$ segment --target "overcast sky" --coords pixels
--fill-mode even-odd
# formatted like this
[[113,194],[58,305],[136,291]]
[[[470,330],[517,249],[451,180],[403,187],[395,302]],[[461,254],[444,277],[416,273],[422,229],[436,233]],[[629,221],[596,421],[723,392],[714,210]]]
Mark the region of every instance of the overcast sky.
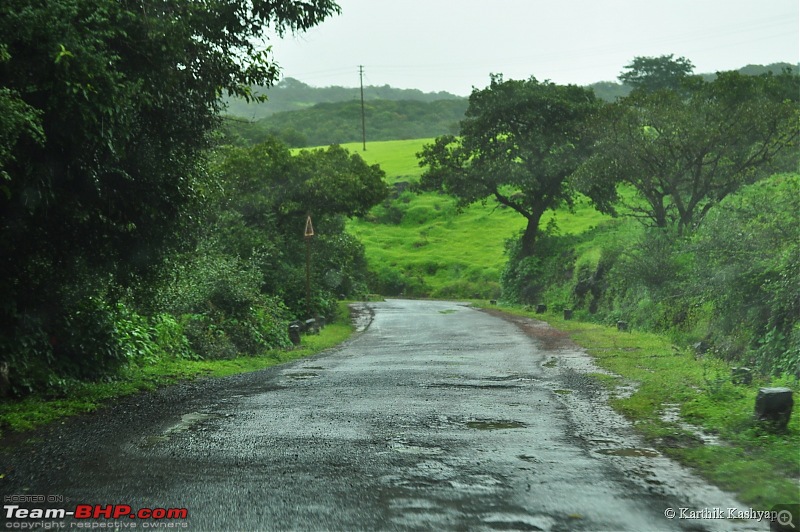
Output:
[[698,73],[735,69],[750,64],[797,63],[800,55],[799,0],[337,0],[343,12],[304,34],[269,41],[284,74],[314,86],[359,86],[358,65],[364,65],[364,83],[468,95],[473,87],[487,87],[490,73],[502,73],[506,79],[545,78],[557,83],[587,84],[614,79],[634,57],[672,54],[690,59]]

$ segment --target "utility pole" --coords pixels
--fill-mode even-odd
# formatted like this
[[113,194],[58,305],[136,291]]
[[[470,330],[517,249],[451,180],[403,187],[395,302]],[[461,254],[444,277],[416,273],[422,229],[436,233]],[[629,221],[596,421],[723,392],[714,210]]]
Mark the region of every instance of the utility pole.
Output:
[[363,82],[363,65],[359,65],[360,88],[361,100],[361,113],[362,131],[362,135],[363,151],[366,151],[366,143],[365,120],[364,95]]

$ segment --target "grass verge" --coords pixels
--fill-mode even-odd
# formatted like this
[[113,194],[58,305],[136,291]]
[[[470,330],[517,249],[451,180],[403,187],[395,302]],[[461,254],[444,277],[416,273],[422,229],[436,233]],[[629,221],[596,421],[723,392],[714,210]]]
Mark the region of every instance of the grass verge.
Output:
[[220,377],[259,370],[315,354],[339,344],[349,338],[354,329],[350,321],[349,309],[346,302],[340,302],[336,321],[327,325],[318,335],[304,335],[300,347],[289,350],[271,350],[256,356],[247,356],[224,360],[191,360],[172,358],[159,360],[153,364],[128,366],[115,381],[103,382],[74,382],[65,396],[55,398],[38,395],[31,396],[19,401],[7,401],[0,403],[0,427],[4,431],[18,432],[32,429],[65,417],[96,410],[111,400],[141,391],[152,390],[182,381],[203,377]]
[[[618,376],[595,375],[596,380],[610,390],[633,384],[636,390],[631,396],[611,400],[612,406],[633,422],[635,428],[655,447],[668,456],[695,469],[704,477],[721,488],[736,494],[740,501],[762,510],[768,510],[777,504],[794,504],[800,502],[800,409],[795,407],[786,432],[774,433],[755,421],[753,414],[756,395],[760,387],[784,386],[800,392],[800,383],[794,378],[755,378],[751,385],[735,385],[731,383],[731,366],[724,361],[710,356],[698,357],[692,350],[677,348],[664,336],[643,332],[620,332],[613,328],[597,324],[567,320],[553,313],[536,314],[514,306],[492,307],[509,313],[539,319],[569,334],[573,341],[588,352],[599,366]],[[697,436],[699,432],[717,437],[719,445],[706,444]],[[667,414],[677,410],[680,420]]]

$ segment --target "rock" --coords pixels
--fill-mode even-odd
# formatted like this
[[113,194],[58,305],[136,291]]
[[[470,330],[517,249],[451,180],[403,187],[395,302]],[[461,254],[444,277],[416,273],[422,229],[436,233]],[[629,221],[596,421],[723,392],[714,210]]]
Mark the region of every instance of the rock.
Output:
[[547,306],[543,304],[538,304],[536,307],[536,313],[539,314],[545,313],[547,310]]
[[289,338],[293,345],[298,346],[301,342],[301,338],[300,334],[301,330],[300,326],[296,323],[291,323],[288,327]]
[[571,309],[565,309],[563,310],[564,320],[571,320],[573,315],[573,310]]
[[621,321],[617,321],[617,330],[621,332],[624,332],[629,330],[629,326],[627,322],[623,321],[619,320]]
[[758,421],[766,422],[772,426],[775,430],[785,430],[790,419],[793,406],[793,398],[791,389],[783,387],[777,387],[775,388],[760,388],[757,395],[755,405],[755,416]]
[[326,318],[323,316],[318,316],[314,319],[316,319],[317,325],[319,329],[323,329],[326,325]]
[[700,355],[704,354],[708,351],[709,347],[707,343],[702,341],[693,344],[692,346],[696,353]]
[[497,305],[497,301],[496,299],[492,299],[489,301],[490,305]]
[[305,329],[306,333],[311,334],[318,334],[319,330],[318,324],[317,323],[315,319],[312,318],[305,321]]

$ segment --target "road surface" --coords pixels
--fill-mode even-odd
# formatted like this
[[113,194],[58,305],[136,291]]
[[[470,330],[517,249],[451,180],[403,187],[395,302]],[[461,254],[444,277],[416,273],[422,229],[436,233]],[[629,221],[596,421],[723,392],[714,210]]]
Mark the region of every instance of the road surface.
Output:
[[[767,524],[724,519],[679,519],[680,515],[712,518],[713,514],[688,513],[742,505],[640,442],[626,421],[607,408],[604,395],[584,374],[595,370],[590,359],[542,323],[516,319],[517,323],[453,302],[391,300],[369,304],[373,318],[368,328],[337,349],[295,363],[245,375],[184,384],[122,400],[111,408],[36,432],[33,440],[0,448],[3,495],[49,495],[54,501],[34,504],[24,497],[6,499],[5,506],[75,509],[78,504],[101,505],[97,519],[64,521],[67,528],[101,522],[117,530],[134,525],[197,530],[635,530],[768,530]],[[124,509],[186,509],[188,518],[153,520],[107,517],[109,504]],[[8,510],[6,523],[34,523]]]

